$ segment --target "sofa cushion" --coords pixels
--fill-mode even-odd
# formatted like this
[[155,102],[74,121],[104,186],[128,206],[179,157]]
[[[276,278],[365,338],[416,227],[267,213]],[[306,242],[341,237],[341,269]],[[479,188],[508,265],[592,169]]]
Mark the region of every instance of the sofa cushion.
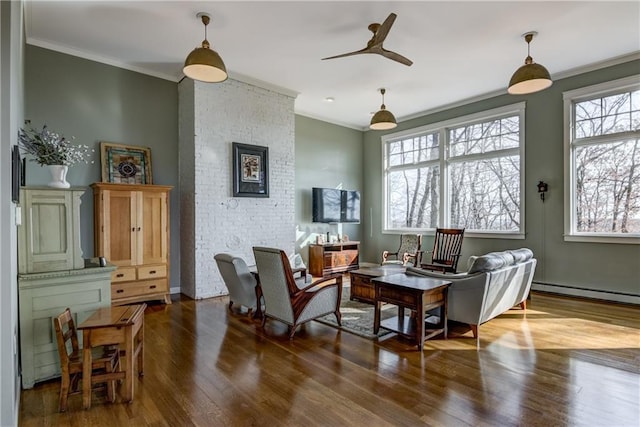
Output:
[[519,248],[521,249],[514,250],[510,250],[507,252],[509,252],[514,256],[515,262],[515,263],[519,263],[528,261],[528,260],[533,258],[533,253],[530,249],[526,248]]
[[480,256],[470,256],[468,263],[468,273],[485,272],[495,270],[519,263],[525,262],[533,258],[533,252],[527,248],[521,248],[516,250],[508,250],[500,252],[493,252]]
[[508,251],[504,251],[502,252],[492,252],[475,258],[470,266],[468,273],[470,274],[478,272],[483,272],[492,271],[512,265],[515,263],[515,257]]

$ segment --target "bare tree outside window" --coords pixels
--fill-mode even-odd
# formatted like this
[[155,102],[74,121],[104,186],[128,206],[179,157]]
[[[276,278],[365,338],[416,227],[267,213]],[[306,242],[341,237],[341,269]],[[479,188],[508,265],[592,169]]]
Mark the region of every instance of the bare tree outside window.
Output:
[[[521,205],[521,164],[522,136],[520,132],[520,122],[524,106],[490,119],[478,119],[474,122],[456,126],[443,126],[419,135],[385,141],[386,219],[385,228],[389,230],[426,230],[444,226],[461,227],[478,232],[523,233]],[[446,210],[442,203],[448,203]]]
[[513,149],[518,149],[520,141],[518,116],[512,116],[449,130],[449,144],[451,156],[451,166],[449,171],[450,183],[450,226],[481,231],[508,231],[517,232],[520,228],[520,157],[518,152],[514,153]]
[[387,185],[388,215],[387,226],[394,229],[413,229],[434,228],[438,222],[438,212],[440,177],[439,162],[439,139],[438,134],[430,134],[387,143]]
[[573,103],[572,150],[572,164],[574,176],[574,196],[575,222],[572,227],[576,233],[631,234],[640,233],[640,90],[635,90],[581,101]]

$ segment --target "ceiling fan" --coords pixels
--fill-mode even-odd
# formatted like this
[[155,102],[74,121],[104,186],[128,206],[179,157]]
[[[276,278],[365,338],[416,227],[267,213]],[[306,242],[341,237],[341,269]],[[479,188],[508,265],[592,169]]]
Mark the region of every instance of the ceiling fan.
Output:
[[382,24],[377,23],[373,23],[368,26],[368,28],[373,34],[372,38],[368,41],[366,48],[360,50],[338,55],[321,59],[325,60],[361,54],[378,54],[390,59],[401,63],[408,66],[412,66],[413,62],[407,58],[395,52],[383,48],[383,43],[389,32],[397,16],[395,13],[391,13]]

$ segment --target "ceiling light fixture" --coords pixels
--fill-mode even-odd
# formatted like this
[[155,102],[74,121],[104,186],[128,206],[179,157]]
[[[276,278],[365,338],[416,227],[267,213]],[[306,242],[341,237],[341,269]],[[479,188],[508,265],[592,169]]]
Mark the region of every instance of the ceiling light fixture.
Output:
[[207,26],[210,21],[210,14],[203,12],[199,12],[196,16],[201,19],[205,27],[205,38],[202,43],[201,47],[196,47],[188,56],[185,61],[183,71],[186,76],[194,80],[212,83],[222,82],[226,80],[228,76],[224,62],[216,51],[210,48],[210,45],[207,39]]
[[390,111],[386,110],[386,107],[384,103],[384,97],[386,90],[381,87],[380,92],[382,96],[382,104],[379,111],[376,112],[373,116],[370,123],[370,129],[377,130],[387,130],[395,128],[398,125],[394,116]]
[[509,83],[508,93],[513,95],[528,94],[540,91],[551,86],[553,82],[547,69],[543,66],[534,62],[530,54],[530,42],[537,32],[531,31],[523,35],[527,45],[528,55],[525,60],[525,64],[516,70]]

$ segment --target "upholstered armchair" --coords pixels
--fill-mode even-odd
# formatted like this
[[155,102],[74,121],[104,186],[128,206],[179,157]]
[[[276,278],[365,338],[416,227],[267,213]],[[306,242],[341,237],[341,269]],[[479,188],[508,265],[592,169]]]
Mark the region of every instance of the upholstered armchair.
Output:
[[341,324],[340,306],[342,290],[342,278],[340,274],[333,275],[302,287],[297,284],[287,256],[285,252],[276,248],[253,247],[259,278],[260,286],[264,300],[264,308],[262,326],[264,327],[267,317],[281,321],[289,326],[289,338],[293,339],[297,326],[306,322],[331,313],[335,314],[338,324]]
[[382,255],[382,264],[393,264],[415,266],[420,265],[421,255],[422,235],[408,234],[404,234],[400,236],[400,245],[397,251],[393,252],[387,251],[385,250]]
[[250,271],[247,265],[243,259],[226,253],[218,253],[214,257],[224,282],[229,292],[229,310],[235,304],[246,307],[249,311],[249,315],[259,313],[257,302],[257,296],[256,291],[257,279]]

